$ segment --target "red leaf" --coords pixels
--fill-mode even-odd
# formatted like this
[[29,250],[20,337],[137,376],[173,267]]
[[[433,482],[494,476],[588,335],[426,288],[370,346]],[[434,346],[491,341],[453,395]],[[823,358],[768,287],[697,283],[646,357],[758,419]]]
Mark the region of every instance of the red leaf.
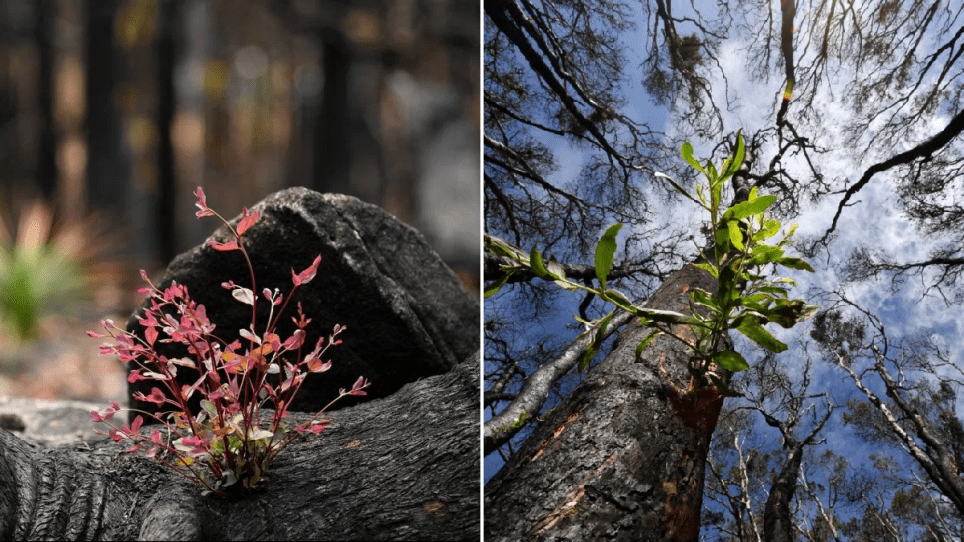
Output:
[[302,329],[297,329],[289,339],[287,339],[283,345],[284,348],[288,350],[294,350],[300,348],[304,342],[305,336],[305,331]]
[[248,209],[243,207],[242,218],[239,223],[237,228],[237,232],[238,236],[242,235],[256,222],[260,215],[256,212],[248,216]]
[[316,373],[324,372],[330,369],[331,365],[330,361],[323,363],[321,359],[315,356],[310,356],[306,359],[309,372]]
[[218,251],[225,251],[238,250],[239,246],[235,240],[230,241],[226,243],[220,243],[212,238],[207,240],[206,244],[214,249]]
[[360,390],[362,390],[370,385],[370,383],[362,377],[359,377],[353,386],[352,390],[348,393],[351,395],[356,395],[361,396],[366,395],[366,392]]
[[316,275],[318,266],[321,260],[321,256],[319,254],[310,266],[302,272],[297,274],[292,269],[292,280],[295,285],[301,285],[310,282]]
[[199,218],[206,216],[213,216],[214,212],[208,207],[206,201],[206,197],[203,191],[202,187],[198,186],[195,192],[197,198],[196,206],[200,210],[196,213],[196,217]]
[[[163,404],[165,400],[165,397],[160,389],[156,387],[153,387],[150,395],[145,397],[145,401],[155,403],[159,405]],[[137,417],[140,418],[140,416]]]

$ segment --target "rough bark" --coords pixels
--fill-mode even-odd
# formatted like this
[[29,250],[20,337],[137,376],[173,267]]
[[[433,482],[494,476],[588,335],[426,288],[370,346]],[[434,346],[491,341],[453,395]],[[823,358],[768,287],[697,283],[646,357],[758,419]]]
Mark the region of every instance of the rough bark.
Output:
[[[479,357],[477,352],[448,372],[407,385],[389,397],[330,413],[331,427],[316,437],[290,445],[274,462],[260,490],[228,498],[204,496],[190,482],[146,458],[121,452],[122,448],[108,440],[44,447],[0,428],[0,540],[64,539],[103,540],[159,539],[208,540],[246,539],[301,540],[373,540],[378,539],[479,540],[479,442],[478,421]],[[292,413],[291,418],[304,421],[308,415]]]
[[[511,427],[522,413],[531,414],[541,412],[553,384],[579,362],[590,342],[591,336],[586,336],[577,339],[564,350],[553,362],[542,365],[537,371],[526,378],[523,388],[512,400],[508,406],[483,424],[483,457],[493,453],[520,431],[521,427]],[[632,319],[632,314],[622,313],[613,318],[603,337],[607,337]]]
[[[686,368],[689,352],[681,342],[665,335],[655,340],[637,361],[634,348],[650,331],[633,322],[621,335],[616,348],[536,430],[485,488],[485,540],[698,540],[706,453],[724,400],[712,388],[692,394],[685,393],[690,376]],[[687,313],[689,290],[698,287],[713,293],[716,281],[706,273],[688,265],[668,278],[645,306]]]
[[[342,344],[328,351],[334,366],[328,373],[308,376],[290,408],[297,411],[317,411],[334,398],[340,388],[348,389],[360,375],[371,381],[368,398],[387,397],[408,382],[443,373],[479,349],[479,306],[418,232],[377,207],[348,196],[322,194],[303,188],[293,188],[274,193],[250,209],[262,215],[245,235],[244,242],[253,264],[259,293],[265,288],[277,288],[286,295],[290,290],[292,271],[301,272],[320,254],[322,258],[315,280],[299,288],[277,328],[284,339],[295,330],[291,318],[299,301],[310,319],[305,344],[314,345],[318,337],[329,335],[335,323],[347,325]],[[237,302],[220,284],[228,280],[250,288],[250,273],[239,251],[219,252],[203,244],[177,257],[157,285],[163,289],[174,280],[188,287],[192,299],[205,306],[209,318],[217,326],[215,333],[227,343],[237,339],[239,330],[251,326],[251,306]],[[148,394],[156,382],[144,380],[130,385],[128,389]],[[157,351],[169,357],[186,355],[169,345],[158,344]],[[258,315],[259,333],[268,319],[268,306],[261,302]],[[136,317],[146,308],[143,304],[126,323],[129,330],[140,330]],[[198,379],[192,371],[180,370],[177,377],[182,384]],[[212,236],[225,243],[229,238],[227,227],[221,227]],[[132,407],[150,411],[156,407],[150,403],[132,401]],[[208,202],[216,205],[216,195],[208,194]],[[347,400],[338,406],[354,404]]]

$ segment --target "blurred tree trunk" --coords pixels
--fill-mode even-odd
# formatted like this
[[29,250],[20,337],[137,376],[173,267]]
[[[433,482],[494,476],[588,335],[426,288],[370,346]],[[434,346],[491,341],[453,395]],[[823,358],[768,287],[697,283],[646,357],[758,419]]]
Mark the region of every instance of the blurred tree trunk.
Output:
[[174,72],[177,54],[176,41],[180,21],[178,0],[162,0],[160,4],[159,27],[156,52],[157,58],[157,112],[156,119],[158,138],[157,158],[158,166],[157,226],[159,258],[163,262],[170,262],[177,254],[176,223],[176,183],[172,129],[176,105],[174,81]]
[[338,32],[321,29],[323,87],[320,107],[311,109],[318,112],[318,119],[313,119],[316,149],[312,170],[312,187],[315,191],[350,194],[349,175],[351,160],[350,142],[352,131],[349,107],[349,79],[352,61],[351,53],[344,37]]
[[52,31],[54,16],[54,8],[52,0],[38,0],[35,5],[35,38],[38,55],[37,88],[40,137],[37,159],[36,178],[37,186],[45,199],[52,202],[56,193],[58,174],[56,160],[57,137],[53,112],[53,54]]
[[114,44],[114,20],[118,5],[117,0],[86,0],[84,7],[86,34],[86,110],[85,129],[87,141],[87,171],[88,203],[91,209],[122,218],[126,213],[128,175],[121,156],[120,119],[114,107],[114,92],[116,80],[116,59]]

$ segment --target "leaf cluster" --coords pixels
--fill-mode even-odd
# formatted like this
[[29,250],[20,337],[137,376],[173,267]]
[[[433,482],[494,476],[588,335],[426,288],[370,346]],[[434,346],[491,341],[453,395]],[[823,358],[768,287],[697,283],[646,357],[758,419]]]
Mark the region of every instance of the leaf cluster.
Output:
[[[772,195],[758,195],[756,188],[751,189],[746,200],[722,209],[722,194],[725,183],[735,175],[743,161],[745,149],[742,136],[738,134],[735,154],[725,160],[718,170],[711,161],[701,165],[694,157],[692,145],[684,142],[681,150],[682,158],[704,176],[707,183],[697,185],[695,195],[688,192],[667,175],[656,172],[656,177],[666,179],[676,190],[708,212],[714,241],[712,250],[702,252],[702,260],[694,265],[717,279],[718,290],[713,294],[697,287],[690,290],[690,315],[638,306],[617,290],[607,286],[607,277],[612,268],[617,243],[616,239],[622,224],[614,224],[603,233],[595,249],[595,273],[600,286],[585,285],[568,279],[562,266],[553,259],[546,261],[535,246],[527,256],[496,238],[486,238],[486,248],[495,255],[507,257],[514,263],[502,266],[503,276],[485,289],[486,298],[497,292],[513,273],[521,269],[529,269],[538,277],[568,290],[585,290],[616,306],[609,314],[593,322],[585,322],[586,332],[594,337],[578,365],[581,371],[595,355],[613,317],[621,309],[639,318],[643,326],[652,328],[653,332],[637,345],[636,352],[639,356],[658,335],[667,334],[687,344],[692,350],[690,369],[693,379],[692,389],[709,383],[725,394],[734,394],[711,368],[718,366],[732,373],[750,368],[741,354],[733,350],[719,348],[728,329],[735,329],[767,351],[778,353],[788,348],[762,326],[772,321],[788,329],[812,315],[817,308],[799,299],[789,299],[789,287],[796,285],[790,278],[769,278],[763,271],[767,265],[812,271],[812,267],[802,259],[785,255],[785,248],[795,229],[794,225],[775,246],[766,242],[780,231],[782,223],[769,217],[766,211],[777,199]],[[677,331],[682,323],[689,333]]]
[[[332,363],[322,359],[327,349],[342,342],[335,338],[347,328],[336,324],[327,341],[322,336],[308,353],[303,353],[305,330],[311,319],[304,316],[300,302],[297,308],[298,318],[291,317],[297,329],[284,341],[274,330],[296,289],[314,279],[321,259],[319,255],[307,269],[291,275],[293,286],[287,297],[276,290],[263,289],[260,297],[270,305],[268,321],[262,332],[258,332],[255,307],[259,300],[253,270],[241,238],[260,216],[245,209],[236,229],[207,206],[202,188],[197,188],[197,217],[216,216],[229,226],[235,239],[223,244],[210,239],[207,244],[218,251],[241,250],[252,274],[251,290],[229,281],[222,284],[238,302],[253,306],[250,328],[240,330],[241,339],[228,343],[215,335],[215,325],[209,320],[204,306],[191,300],[186,286],[173,282],[163,291],[152,284],[144,271],[140,274],[149,286],[138,291],[150,296],[151,305],[137,321],[144,328],[143,339],[105,319],[101,325],[115,343],[101,346],[102,355],[116,355],[122,362],[134,364],[127,381],[150,380],[159,382],[149,395],[137,391],[132,398],[172,408],[158,413],[143,412],[168,428],[166,436],[155,428],[148,437],[139,433],[144,420],[142,415],[119,428],[108,421],[121,409],[116,401],[103,411],[91,411],[93,423],[105,423],[113,441],[130,440],[134,445],[125,451],[132,452],[147,446],[146,456],[155,458],[208,491],[220,494],[228,487],[254,488],[261,482],[275,456],[301,434],[318,434],[328,421],[318,417],[337,401],[347,395],[364,395],[369,382],[362,377],[309,420],[292,428],[284,423],[290,405],[308,373],[325,373]],[[154,350],[155,343],[182,343],[190,356],[172,360]],[[179,385],[176,378],[179,366],[199,372],[200,376],[192,385]],[[187,404],[196,393],[201,397],[201,411],[194,414]],[[262,420],[262,408],[273,408],[271,420]],[[173,457],[172,463],[162,457],[162,450]],[[294,363],[285,358],[285,354],[295,354]],[[96,332],[87,332],[91,337],[103,337]],[[273,385],[268,375],[277,376]]]

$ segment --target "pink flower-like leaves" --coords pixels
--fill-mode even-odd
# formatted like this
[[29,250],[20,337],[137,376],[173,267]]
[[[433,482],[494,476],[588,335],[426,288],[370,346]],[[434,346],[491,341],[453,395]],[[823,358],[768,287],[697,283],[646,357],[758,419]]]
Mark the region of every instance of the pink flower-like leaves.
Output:
[[198,186],[195,192],[197,198],[197,202],[195,204],[199,211],[196,212],[196,217],[201,218],[207,216],[213,216],[215,215],[214,211],[209,208],[206,202],[206,197],[203,191],[202,187]]
[[315,276],[319,265],[321,261],[321,257],[319,254],[309,267],[300,273],[296,274],[292,268],[292,280],[294,285],[297,286],[310,282]]
[[212,238],[209,238],[206,242],[207,246],[209,246],[215,250],[220,251],[226,251],[239,250],[240,248],[236,240],[232,240],[226,243],[222,243],[218,242]]
[[247,213],[249,212],[247,208],[243,208],[242,217],[238,224],[236,231],[238,236],[242,236],[258,219],[260,215],[256,212],[249,214]]
[[[119,328],[110,319],[103,322],[104,330],[115,342],[101,346],[101,352],[134,365],[127,376],[130,383],[145,380],[157,382],[148,395],[136,391],[131,397],[157,406],[157,412],[146,414],[167,427],[167,434],[154,429],[149,436],[139,434],[144,418],[137,415],[130,427],[113,425],[121,406],[115,401],[105,410],[91,412],[91,421],[109,426],[109,437],[115,441],[130,440],[133,446],[124,451],[131,452],[148,446],[145,453],[193,479],[207,491],[221,492],[222,488],[240,481],[242,487],[254,487],[263,477],[269,462],[301,432],[320,433],[330,420],[318,419],[330,404],[307,423],[291,428],[281,422],[307,374],[327,371],[332,364],[322,358],[328,348],[342,342],[335,337],[346,328],[337,324],[327,341],[322,337],[308,354],[302,352],[311,318],[306,318],[298,302],[297,318],[291,318],[297,329],[284,341],[274,329],[295,290],[316,277],[321,260],[320,254],[301,273],[292,269],[292,289],[284,296],[276,289],[257,289],[252,265],[241,239],[261,217],[245,207],[235,227],[208,206],[202,187],[195,189],[197,217],[216,216],[228,227],[235,238],[223,243],[211,238],[205,243],[217,251],[239,250],[248,264],[252,282],[250,290],[229,280],[220,286],[252,306],[252,323],[240,332],[243,340],[228,343],[214,335],[215,325],[208,319],[205,307],[191,300],[186,286],[173,282],[161,291],[142,270],[141,276],[148,286],[138,290],[149,297],[151,306],[136,318],[144,333],[138,334]],[[168,358],[154,350],[157,344],[179,343],[188,356]],[[363,395],[370,382],[360,377],[349,391],[342,390],[337,400],[348,395]],[[266,301],[275,315],[259,326],[254,308]],[[200,394],[202,410],[196,414],[188,408],[188,399]],[[275,410],[266,431],[260,414],[262,406]],[[189,381],[184,384],[180,366],[188,369]],[[102,333],[88,332],[90,337],[104,337]],[[260,291],[264,296],[256,299],[253,293]]]

